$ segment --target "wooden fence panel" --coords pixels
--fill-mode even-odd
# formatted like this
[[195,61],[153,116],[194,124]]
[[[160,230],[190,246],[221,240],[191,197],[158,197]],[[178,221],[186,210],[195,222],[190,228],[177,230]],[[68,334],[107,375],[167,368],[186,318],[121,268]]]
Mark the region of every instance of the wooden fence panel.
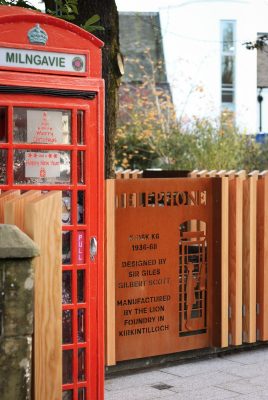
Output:
[[238,345],[242,344],[242,248],[243,216],[243,189],[244,173],[238,173],[235,178],[234,178],[229,181],[229,345]]
[[2,194],[0,196],[0,223],[4,223],[4,212],[5,204],[9,201],[15,198],[20,195],[20,190],[8,190],[10,191],[2,192]]
[[268,264],[268,171],[264,171],[259,177],[257,185],[258,185],[257,208],[257,340],[268,340]]
[[244,181],[243,190],[243,272],[243,342],[252,343],[256,341],[256,229],[257,195],[257,187],[258,171],[254,171],[249,175],[248,179]]
[[6,224],[12,224],[18,226],[23,232],[24,230],[25,208],[26,204],[41,195],[41,191],[39,190],[33,190],[25,192],[21,195],[14,198],[6,203],[4,207],[4,219]]
[[25,232],[39,245],[41,257],[35,259],[35,314],[34,355],[35,375],[34,379],[35,395],[35,400],[58,400],[62,398],[62,308],[62,278],[61,265],[62,249],[61,216],[61,191],[52,191],[26,204],[25,209]]

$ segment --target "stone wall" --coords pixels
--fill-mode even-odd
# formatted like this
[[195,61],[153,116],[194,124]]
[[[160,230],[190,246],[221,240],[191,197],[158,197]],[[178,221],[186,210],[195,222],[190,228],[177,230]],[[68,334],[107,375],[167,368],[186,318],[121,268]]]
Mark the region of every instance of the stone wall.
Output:
[[31,400],[31,394],[32,347],[33,323],[33,291],[34,287],[33,274],[33,258],[39,254],[38,249],[32,240],[16,227],[12,225],[0,225],[0,386],[1,400]]

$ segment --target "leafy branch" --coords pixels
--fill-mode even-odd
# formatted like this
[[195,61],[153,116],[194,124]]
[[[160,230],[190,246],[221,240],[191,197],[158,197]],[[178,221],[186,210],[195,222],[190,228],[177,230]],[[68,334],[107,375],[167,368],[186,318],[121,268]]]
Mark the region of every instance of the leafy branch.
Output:
[[[48,9],[47,13],[51,15],[67,21],[74,21],[78,15],[78,0],[55,0],[55,10]],[[96,14],[90,17],[83,25],[79,26],[89,32],[100,31],[104,31],[104,27],[100,25],[100,16]],[[0,0],[0,5],[13,6],[17,6],[21,7],[35,10],[40,11],[39,9],[32,5],[29,1],[25,0]]]

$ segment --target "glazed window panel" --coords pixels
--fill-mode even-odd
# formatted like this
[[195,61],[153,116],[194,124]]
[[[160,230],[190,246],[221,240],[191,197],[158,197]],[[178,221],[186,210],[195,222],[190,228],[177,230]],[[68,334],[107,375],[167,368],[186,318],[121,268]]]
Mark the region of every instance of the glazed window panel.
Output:
[[77,211],[77,223],[80,224],[84,224],[85,222],[85,192],[83,191],[78,191]]
[[40,184],[44,185],[61,184],[69,184],[71,180],[71,174],[70,151],[39,151],[41,150],[34,151],[21,149],[19,150],[14,150],[13,172],[14,176],[14,184]]
[[72,271],[63,271],[62,286],[62,303],[64,304],[68,304],[72,303]]
[[85,379],[85,367],[86,369],[85,362],[85,355],[86,351],[85,348],[79,348],[78,351],[78,381],[84,381]]
[[7,150],[1,149],[0,150],[0,184],[6,184],[7,182]]
[[62,224],[65,225],[70,225],[72,222],[71,210],[72,206],[72,200],[71,191],[63,191],[62,194]]
[[62,400],[73,400],[73,390],[65,390],[67,391],[63,391],[62,396]]
[[73,350],[64,350],[63,353],[63,384],[72,383],[73,381]]
[[6,143],[7,141],[7,108],[5,107],[0,107],[0,142],[2,142]]
[[78,400],[86,400],[86,388],[79,388],[78,391]]
[[84,111],[80,110],[77,113],[77,139],[78,145],[83,145],[84,143]]
[[37,109],[18,108],[14,108],[13,121],[13,137],[15,143],[50,144],[70,144],[71,133],[71,111],[65,110]]
[[85,152],[82,151],[78,151],[77,158],[77,179],[79,184],[85,184]]
[[71,310],[64,310],[62,314],[63,327],[62,328],[62,338],[63,344],[71,344],[73,341],[73,325],[72,321],[73,315],[73,311]]
[[62,264],[66,265],[71,263],[71,232],[67,231],[63,231],[65,232],[62,232]]
[[85,301],[85,270],[78,270],[77,273],[77,302],[80,303],[84,303]]

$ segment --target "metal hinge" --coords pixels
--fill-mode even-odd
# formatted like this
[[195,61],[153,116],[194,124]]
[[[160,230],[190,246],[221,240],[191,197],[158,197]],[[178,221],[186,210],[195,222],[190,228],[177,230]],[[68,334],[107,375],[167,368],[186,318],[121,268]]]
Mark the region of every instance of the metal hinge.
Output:
[[232,308],[230,305],[228,308],[228,318],[231,319],[232,317]]

